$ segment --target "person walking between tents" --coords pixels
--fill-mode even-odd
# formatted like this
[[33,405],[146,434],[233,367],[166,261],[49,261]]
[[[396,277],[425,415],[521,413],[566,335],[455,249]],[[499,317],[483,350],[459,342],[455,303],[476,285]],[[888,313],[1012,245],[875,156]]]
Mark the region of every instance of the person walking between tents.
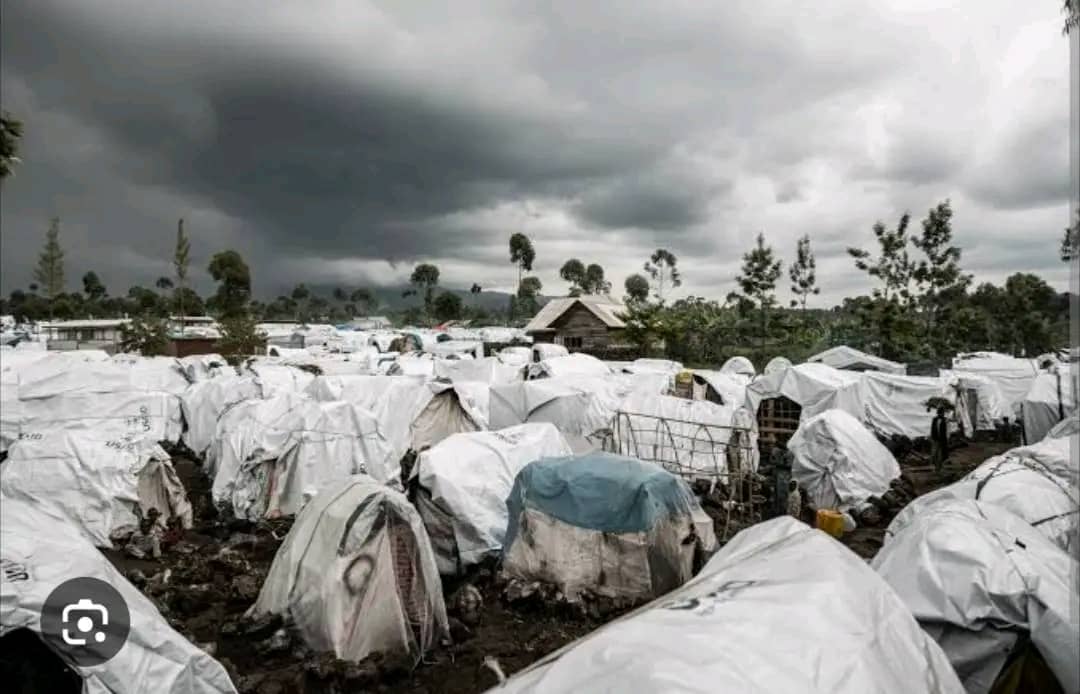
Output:
[[936,472],[940,475],[943,470],[943,466],[948,453],[948,425],[944,408],[938,407],[936,417],[932,420],[931,435],[931,441],[932,461]]

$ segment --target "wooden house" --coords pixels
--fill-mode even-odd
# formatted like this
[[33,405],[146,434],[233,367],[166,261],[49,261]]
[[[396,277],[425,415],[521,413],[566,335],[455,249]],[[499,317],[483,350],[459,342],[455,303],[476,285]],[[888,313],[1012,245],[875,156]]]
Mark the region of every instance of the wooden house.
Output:
[[525,327],[525,332],[532,337],[535,343],[545,342],[563,345],[569,352],[601,352],[614,347],[623,347],[627,344],[624,335],[626,325],[618,315],[626,310],[624,305],[605,295],[585,295],[577,297],[558,298],[548,301]]

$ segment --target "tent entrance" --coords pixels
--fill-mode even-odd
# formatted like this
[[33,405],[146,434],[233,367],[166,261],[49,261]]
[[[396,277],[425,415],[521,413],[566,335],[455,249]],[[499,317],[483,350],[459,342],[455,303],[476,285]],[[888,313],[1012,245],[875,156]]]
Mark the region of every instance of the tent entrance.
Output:
[[784,447],[788,441],[798,428],[800,422],[802,408],[799,404],[784,396],[762,400],[758,409],[757,416],[759,435],[759,445],[763,458],[768,455],[770,449],[777,447]]

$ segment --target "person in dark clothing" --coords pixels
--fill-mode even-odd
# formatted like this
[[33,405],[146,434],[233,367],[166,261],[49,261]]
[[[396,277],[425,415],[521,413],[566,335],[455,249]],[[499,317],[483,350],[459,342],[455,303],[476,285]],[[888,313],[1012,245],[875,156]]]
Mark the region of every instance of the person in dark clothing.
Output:
[[948,453],[948,425],[944,408],[938,407],[936,415],[932,422],[931,432],[932,460],[934,467],[938,474],[942,473],[944,462]]

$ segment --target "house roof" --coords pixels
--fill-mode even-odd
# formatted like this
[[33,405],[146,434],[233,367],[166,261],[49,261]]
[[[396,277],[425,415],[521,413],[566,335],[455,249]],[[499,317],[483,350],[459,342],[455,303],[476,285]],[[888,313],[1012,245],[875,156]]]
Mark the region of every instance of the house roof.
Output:
[[607,295],[585,295],[577,297],[569,297],[554,299],[545,304],[525,327],[525,332],[537,332],[551,329],[552,324],[574,305],[580,303],[592,313],[609,328],[625,328],[625,323],[618,317],[618,313],[625,311],[625,306]]
[[130,319],[84,319],[80,320],[71,320],[47,322],[40,323],[42,328],[55,329],[80,329],[103,328],[114,328],[123,326],[130,322]]

